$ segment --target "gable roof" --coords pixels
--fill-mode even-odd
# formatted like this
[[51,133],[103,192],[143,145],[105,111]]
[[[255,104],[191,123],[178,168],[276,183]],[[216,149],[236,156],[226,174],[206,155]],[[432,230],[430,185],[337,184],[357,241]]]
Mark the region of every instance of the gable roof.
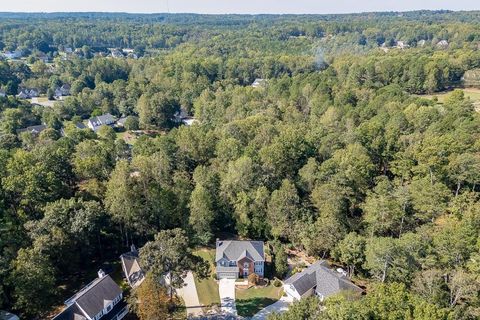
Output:
[[322,260],[315,263],[303,271],[294,275],[285,281],[285,284],[291,284],[300,295],[304,294],[309,290],[314,288],[316,293],[324,297],[327,297],[338,293],[343,290],[350,290],[358,292],[362,292],[363,290],[354,284],[344,275],[329,268],[327,263]]
[[264,261],[264,245],[263,241],[251,241],[217,240],[216,245],[216,263],[223,258],[225,258],[230,261],[237,261],[245,257],[247,257],[255,261]]
[[34,125],[36,126],[31,126],[24,128],[15,130],[17,134],[24,132],[30,132],[33,134],[37,134],[41,132],[46,129],[47,129],[47,126],[45,125]]
[[131,287],[135,287],[139,285],[144,281],[145,275],[139,264],[139,258],[136,249],[132,248],[130,252],[125,253],[120,256],[124,273],[127,280]]
[[113,302],[116,298],[122,294],[122,290],[113,280],[109,275],[106,275],[96,279],[89,284],[72,297],[64,302],[68,307],[52,319],[55,320],[82,320],[87,319],[86,316],[93,318],[103,310],[108,305]]
[[102,115],[90,118],[88,121],[93,127],[99,127],[103,125],[109,125],[115,122],[115,120],[113,116],[109,113],[107,113]]

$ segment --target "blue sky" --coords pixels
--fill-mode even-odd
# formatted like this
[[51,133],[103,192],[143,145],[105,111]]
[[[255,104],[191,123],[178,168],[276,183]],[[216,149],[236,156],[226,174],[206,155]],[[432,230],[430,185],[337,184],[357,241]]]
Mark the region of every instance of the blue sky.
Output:
[[0,11],[33,12],[87,11],[129,12],[144,13],[173,12],[218,13],[340,13],[382,11],[405,11],[425,9],[474,10],[480,10],[480,0],[15,0],[11,1],[1,0]]

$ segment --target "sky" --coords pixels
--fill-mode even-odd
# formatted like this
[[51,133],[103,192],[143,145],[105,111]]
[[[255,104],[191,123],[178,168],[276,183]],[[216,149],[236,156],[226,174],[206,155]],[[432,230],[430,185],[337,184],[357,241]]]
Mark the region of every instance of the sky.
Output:
[[209,13],[213,14],[230,13],[245,13],[249,14],[270,13],[317,13],[321,14],[384,11],[407,11],[424,9],[473,10],[480,10],[480,0],[12,0],[0,0],[0,12],[120,12],[143,13],[161,13],[165,12],[178,13]]

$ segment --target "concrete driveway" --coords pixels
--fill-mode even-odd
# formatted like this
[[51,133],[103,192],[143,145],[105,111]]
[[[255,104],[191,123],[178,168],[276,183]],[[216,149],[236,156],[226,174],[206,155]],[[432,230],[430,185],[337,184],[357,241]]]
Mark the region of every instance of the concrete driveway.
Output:
[[278,301],[266,307],[260,311],[251,318],[251,320],[266,320],[268,316],[272,314],[273,313],[280,313],[284,312],[288,310],[289,306],[293,301],[293,298],[292,298],[288,296],[282,296]]
[[193,318],[198,317],[203,315],[202,307],[199,301],[198,295],[194,281],[194,277],[192,272],[188,272],[184,279],[185,285],[182,289],[177,289],[177,293],[182,297],[185,303],[188,318]]
[[235,302],[235,279],[221,279],[219,282],[219,292],[221,303],[221,309],[223,314],[237,317],[237,312]]

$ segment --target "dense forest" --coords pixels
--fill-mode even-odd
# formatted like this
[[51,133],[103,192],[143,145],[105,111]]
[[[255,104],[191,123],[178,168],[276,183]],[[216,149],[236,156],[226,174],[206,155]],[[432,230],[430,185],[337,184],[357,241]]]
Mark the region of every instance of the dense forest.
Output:
[[[44,319],[105,262],[114,260],[132,244],[152,246],[168,229],[184,241],[183,249],[212,244],[222,232],[275,243],[278,250],[294,248],[344,267],[352,278],[366,287],[366,294],[359,298],[337,296],[321,302],[311,298],[295,304],[288,312],[272,319],[479,319],[480,310],[480,114],[461,90],[453,90],[442,102],[422,96],[460,86],[465,72],[480,67],[480,12],[421,12],[341,15],[229,16],[188,15],[68,14],[0,14],[0,51],[24,50],[26,60],[0,60],[0,87],[7,96],[0,99],[0,309],[13,310],[26,319]],[[115,129],[106,126],[97,131],[77,128],[76,123],[104,113],[127,118],[124,130],[146,133],[128,141]],[[71,95],[47,108],[14,96],[23,88],[36,88],[45,96],[63,84],[71,84]],[[100,56],[108,48],[133,48],[139,59]],[[181,125],[174,118],[181,109],[199,121],[191,126]],[[49,127],[37,135],[17,130],[42,123]],[[65,58],[60,53],[69,46],[78,53]],[[267,79],[262,87],[250,86],[256,78]],[[37,58],[42,54],[49,56],[50,63]],[[397,48],[400,40],[406,48]]]

